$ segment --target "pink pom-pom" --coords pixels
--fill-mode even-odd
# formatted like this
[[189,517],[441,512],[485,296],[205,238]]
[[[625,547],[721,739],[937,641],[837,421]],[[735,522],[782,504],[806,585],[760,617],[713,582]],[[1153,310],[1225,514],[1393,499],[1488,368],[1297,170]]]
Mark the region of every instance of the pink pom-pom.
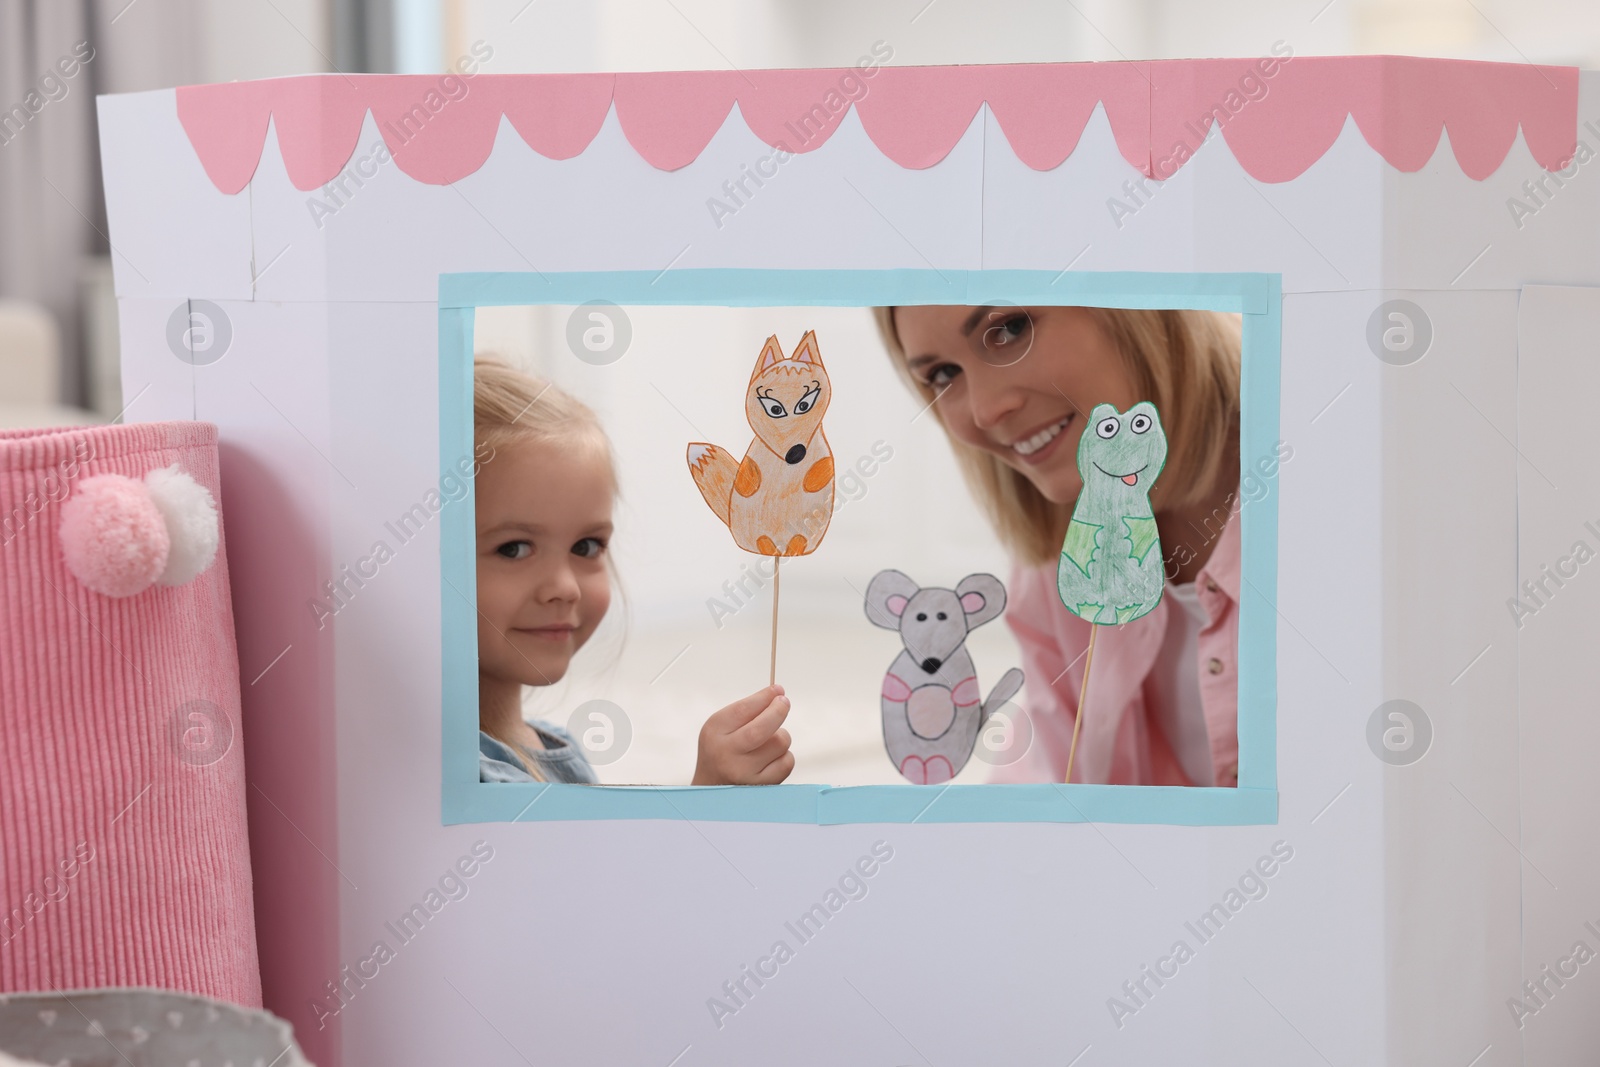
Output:
[[170,539],[164,518],[144,483],[120,475],[108,474],[86,478],[62,507],[60,538],[66,565],[87,588],[110,597],[130,597],[149,587],[165,570],[170,549]]

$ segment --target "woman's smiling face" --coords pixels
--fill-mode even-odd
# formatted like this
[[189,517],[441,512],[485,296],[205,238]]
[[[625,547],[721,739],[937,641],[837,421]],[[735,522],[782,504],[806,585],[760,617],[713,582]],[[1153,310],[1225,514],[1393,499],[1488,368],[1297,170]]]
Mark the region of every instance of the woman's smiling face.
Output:
[[1082,484],[1075,458],[1089,412],[1098,404],[1110,403],[1123,412],[1140,398],[1122,357],[1088,309],[1065,306],[1034,308],[948,306],[902,306],[895,309],[894,322],[912,377],[935,391],[938,412],[951,435],[966,445],[991,453],[1025,476],[1048,500],[1061,504],[1074,503]]

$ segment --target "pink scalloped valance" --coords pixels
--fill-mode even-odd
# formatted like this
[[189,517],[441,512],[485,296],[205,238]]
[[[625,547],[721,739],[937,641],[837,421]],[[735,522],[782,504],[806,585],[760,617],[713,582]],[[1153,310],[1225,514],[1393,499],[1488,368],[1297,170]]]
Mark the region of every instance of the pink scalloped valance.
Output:
[[824,144],[853,106],[865,131],[885,156],[906,169],[930,168],[949,153],[986,102],[1017,158],[1036,171],[1055,168],[1074,150],[1095,107],[1103,104],[1120,153],[1131,165],[1157,178],[1171,177],[1215,125],[1246,172],[1262,182],[1290,181],[1320,159],[1351,116],[1368,144],[1399,171],[1417,171],[1434,155],[1444,131],[1463,174],[1480,181],[1501,165],[1520,130],[1534,158],[1549,171],[1566,166],[1576,149],[1578,76],[1576,68],[1379,56],[1265,59],[799,70],[449,76],[421,75],[321,75],[179,88],[178,116],[210,179],[229,195],[249,185],[272,121],[291,182],[303,192],[334,179],[355,153],[363,120],[370,111],[399,169],[421,183],[448,184],[476,171],[491,152],[503,116],[532,150],[552,159],[571,159],[591,144],[612,105],[629,144],[652,166],[671,171],[694,161],[735,107],[755,136],[772,147],[803,153]]

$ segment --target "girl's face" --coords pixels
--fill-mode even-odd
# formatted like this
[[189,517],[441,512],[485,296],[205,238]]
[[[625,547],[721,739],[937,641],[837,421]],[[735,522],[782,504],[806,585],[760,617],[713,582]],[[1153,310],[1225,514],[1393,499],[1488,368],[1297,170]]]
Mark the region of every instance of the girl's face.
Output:
[[1050,501],[1061,504],[1074,503],[1082,484],[1076,463],[1078,445],[1089,411],[1102,402],[1124,411],[1140,398],[1117,350],[1087,309],[1063,306],[1030,308],[947,306],[901,306],[894,311],[894,320],[913,378],[933,389],[941,418],[951,435],[965,445],[991,453],[1026,477]]
[[575,652],[590,638],[609,606],[610,590],[605,556],[612,531],[613,481],[603,450],[584,442],[515,441],[498,448],[476,477],[478,640],[480,674],[502,681],[536,686],[552,684],[563,677]]

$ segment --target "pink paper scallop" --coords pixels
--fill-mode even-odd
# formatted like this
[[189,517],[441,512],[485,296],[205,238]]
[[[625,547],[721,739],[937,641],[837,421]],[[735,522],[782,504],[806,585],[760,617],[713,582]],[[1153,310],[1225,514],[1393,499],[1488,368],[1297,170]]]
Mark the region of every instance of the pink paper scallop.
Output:
[[[985,97],[1011,149],[1024,164],[1035,170],[1054,170],[1074,151],[1095,107],[1103,104],[1120,153],[1129,164],[1147,171],[1150,151],[1149,130],[1150,81],[1142,63],[1075,63],[1071,64],[1023,64],[984,68]],[[1058,102],[1054,108],[1039,106],[1045,99]]]
[[905,169],[927,169],[943,160],[970,126],[983,100],[983,73],[988,67],[899,67],[880,70],[871,93],[857,105],[864,130],[883,154]]
[[746,71],[751,83],[739,85],[737,96],[740,112],[751,131],[766,144],[797,154],[816,150],[832,136],[851,107],[873,94],[883,67],[865,73],[855,68]]
[[175,90],[178,118],[208,177],[222,193],[232,195],[242,191],[249,183],[258,165],[271,116],[271,81],[255,81],[184,87]]
[[487,80],[485,96],[499,101],[499,106],[518,134],[531,149],[551,159],[562,160],[582,154],[598,133],[612,105],[616,76],[611,74],[535,74],[502,76]]
[[737,97],[740,72],[704,72],[618,73],[613,96],[619,121],[629,142],[647,162],[661,170],[676,170],[694,161],[721,127]]
[[383,93],[381,81],[362,86],[344,77],[282,78],[283,86],[273,95],[272,108],[279,146],[287,173],[296,189],[313,191],[335,178],[355,153],[363,120],[373,95]]
[[504,107],[486,85],[453,80],[449,85],[467,88],[466,95],[454,99],[439,88],[436,77],[396,77],[369,93],[368,99],[373,119],[398,168],[418,182],[436,185],[448,184],[479,169],[491,153]]

